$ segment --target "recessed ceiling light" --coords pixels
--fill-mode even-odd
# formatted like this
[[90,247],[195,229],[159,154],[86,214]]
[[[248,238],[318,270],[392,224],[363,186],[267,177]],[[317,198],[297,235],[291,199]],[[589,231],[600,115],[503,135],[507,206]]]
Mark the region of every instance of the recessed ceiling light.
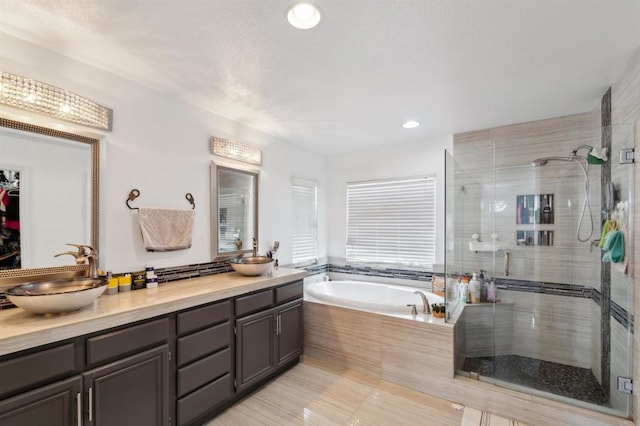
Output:
[[301,29],[310,29],[318,25],[321,19],[320,11],[314,6],[308,3],[298,3],[289,9],[287,16],[289,23],[296,28]]
[[402,127],[406,129],[410,129],[415,128],[421,125],[421,122],[414,120],[406,120],[402,125]]

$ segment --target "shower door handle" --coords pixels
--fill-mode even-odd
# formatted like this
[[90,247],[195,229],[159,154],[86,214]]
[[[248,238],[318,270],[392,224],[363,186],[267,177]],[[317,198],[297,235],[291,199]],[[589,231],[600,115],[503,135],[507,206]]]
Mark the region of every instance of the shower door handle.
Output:
[[505,277],[509,276],[510,262],[510,253],[509,251],[505,251],[504,254],[504,271]]

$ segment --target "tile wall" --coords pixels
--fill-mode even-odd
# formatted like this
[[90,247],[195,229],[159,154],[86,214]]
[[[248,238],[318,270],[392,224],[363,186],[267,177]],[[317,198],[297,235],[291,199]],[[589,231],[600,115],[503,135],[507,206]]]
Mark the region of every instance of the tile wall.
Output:
[[[546,166],[534,168],[528,164],[535,158],[554,156],[567,156],[577,145],[601,146],[601,113],[599,105],[593,112],[454,135],[454,157],[464,171],[458,174],[456,182],[464,186],[463,192],[455,188],[456,207],[464,208],[453,234],[455,267],[461,272],[483,269],[498,277],[497,282],[506,277],[502,252],[470,252],[466,247],[472,233],[487,242],[494,231],[510,253],[509,281],[513,280],[513,290],[520,280],[529,283],[554,283],[561,289],[555,296],[501,292],[509,296],[502,301],[514,301],[514,354],[563,363],[592,369],[611,394],[614,408],[624,410],[625,398],[616,391],[614,376],[629,374],[623,363],[613,361],[629,354],[623,338],[613,339],[613,327],[628,334],[633,325],[630,302],[631,278],[617,265],[611,266],[610,283],[607,272],[606,289],[601,286],[601,250],[576,240],[576,231],[584,198],[583,173],[575,163],[551,162]],[[517,225],[517,196],[529,194],[554,194],[554,224]],[[634,145],[629,122],[624,120],[616,121],[614,95],[613,148],[614,161],[610,161],[611,175],[622,199],[629,199],[633,173],[617,164],[617,152],[620,147]],[[600,239],[602,166],[591,165],[589,172],[590,195],[594,230],[590,240]],[[523,246],[515,240],[516,231],[554,231],[553,246]],[[584,225],[580,236],[585,239],[589,227]],[[582,296],[573,291],[582,291]]]
[[381,315],[376,315],[353,310],[305,301],[304,314],[305,327],[304,346],[305,356],[319,359],[338,368],[351,368],[362,373],[461,404],[484,410],[531,424],[587,424],[591,426],[618,424],[627,426],[630,422],[597,412],[502,388],[486,383],[461,377],[454,377],[454,341],[458,336],[454,336],[454,326],[443,322],[429,323]]

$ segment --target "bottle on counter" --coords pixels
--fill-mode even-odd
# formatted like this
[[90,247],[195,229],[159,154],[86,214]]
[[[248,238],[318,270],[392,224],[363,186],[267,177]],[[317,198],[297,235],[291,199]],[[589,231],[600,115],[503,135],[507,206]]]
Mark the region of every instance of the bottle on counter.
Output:
[[490,302],[496,302],[497,300],[497,289],[495,285],[494,281],[491,281],[487,290],[487,301]]
[[460,299],[461,303],[465,304],[468,302],[469,292],[469,279],[467,276],[463,276],[460,280]]
[[108,285],[107,287],[106,294],[110,295],[119,293],[118,292],[119,282],[117,277],[113,277],[112,271],[108,271],[106,277],[108,281]]
[[486,302],[487,300],[487,291],[489,283],[489,279],[485,280],[484,274],[485,270],[480,270],[480,273],[478,277],[480,279],[481,283],[481,289],[480,302]]
[[124,292],[131,291],[132,279],[131,275],[132,274],[128,273],[118,277],[118,292]]
[[473,272],[472,278],[469,282],[469,296],[471,303],[481,303],[481,295],[482,281],[480,280],[475,272]]

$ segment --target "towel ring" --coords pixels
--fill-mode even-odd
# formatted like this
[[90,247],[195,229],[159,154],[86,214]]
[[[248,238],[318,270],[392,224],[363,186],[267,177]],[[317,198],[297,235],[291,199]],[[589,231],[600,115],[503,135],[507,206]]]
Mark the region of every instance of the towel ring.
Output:
[[[140,196],[140,191],[137,189],[132,189],[129,194],[127,199],[125,202],[127,207],[131,210],[139,210],[139,208],[135,207],[131,207],[129,203],[134,200]],[[192,207],[192,209],[195,209],[195,203],[193,195],[190,193],[186,193],[185,197]]]

